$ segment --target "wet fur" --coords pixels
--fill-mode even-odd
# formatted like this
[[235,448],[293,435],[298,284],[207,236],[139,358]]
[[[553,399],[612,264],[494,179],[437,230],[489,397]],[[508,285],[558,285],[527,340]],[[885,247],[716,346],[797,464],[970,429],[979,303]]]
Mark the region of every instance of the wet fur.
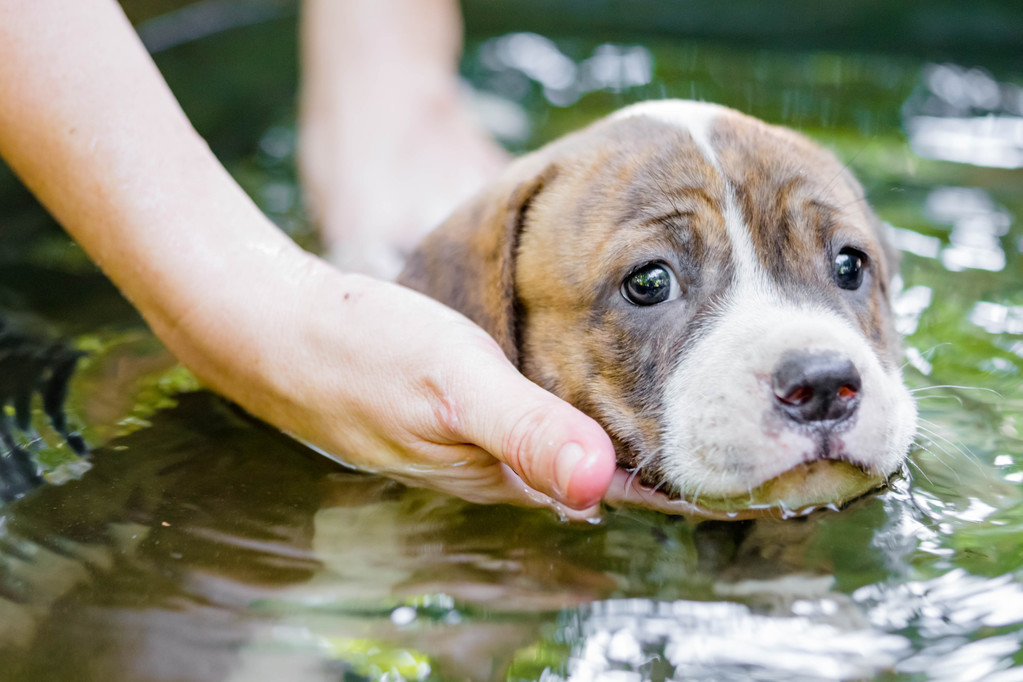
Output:
[[[897,393],[899,342],[892,325],[887,286],[894,270],[884,238],[857,182],[832,155],[799,135],[720,107],[668,102],[610,117],[517,161],[496,184],[458,211],[416,250],[400,281],[461,311],[491,333],[526,376],[598,419],[612,437],[623,467],[640,467],[643,480],[677,495],[732,494],[759,484],[774,463],[750,459],[748,444],[721,447],[701,441],[700,429],[712,433],[723,425],[677,426],[689,406],[678,402],[686,377],[714,373],[691,369],[690,354],[726,326],[741,291],[764,297],[764,309],[793,310],[807,317],[807,346],[844,344],[843,331],[813,332],[815,318],[865,339],[851,351]],[[735,422],[770,439],[773,428],[780,448],[807,448],[804,460],[839,457],[882,477],[898,466],[908,447],[905,424],[896,424],[886,436],[899,441],[878,456],[845,452],[837,434],[795,435],[766,408],[757,419]],[[643,309],[629,304],[619,293],[623,280],[637,265],[662,260],[673,268],[685,293],[681,299]],[[857,291],[840,290],[832,281],[831,266],[840,248],[851,245],[869,256],[868,281]],[[729,421],[736,400],[711,391],[701,419]],[[916,419],[895,395],[901,421]],[[690,482],[686,466],[708,469]],[[882,448],[867,434],[871,449]],[[687,116],[699,119],[689,130]]]

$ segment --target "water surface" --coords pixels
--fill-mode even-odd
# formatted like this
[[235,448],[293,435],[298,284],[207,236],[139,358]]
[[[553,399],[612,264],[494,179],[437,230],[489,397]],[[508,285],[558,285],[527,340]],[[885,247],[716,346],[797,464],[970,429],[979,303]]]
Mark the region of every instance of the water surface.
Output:
[[[6,316],[39,342],[62,338],[84,352],[67,404],[72,421],[94,448],[85,474],[35,405],[34,434],[19,433],[57,481],[0,508],[0,675],[11,680],[322,679],[524,680],[819,679],[1023,680],[1023,440],[1023,278],[1020,252],[1023,241],[1023,70],[998,60],[961,63],[850,49],[758,47],[662,38],[610,43],[586,37],[506,34],[469,41],[464,68],[487,121],[511,149],[526,150],[627,103],[662,96],[713,100],[798,129],[834,150],[862,180],[879,215],[891,225],[904,262],[896,308],[906,340],[906,377],[917,398],[923,421],[911,463],[889,491],[805,520],[699,524],[650,512],[608,510],[600,525],[566,524],[546,512],[476,505],[336,468],[198,387],[172,360],[100,274],[9,182],[0,193],[0,301]],[[294,177],[293,18],[267,13],[247,25],[165,49],[159,63],[198,125],[265,212],[302,242],[311,244]],[[196,65],[220,64],[200,86],[194,83]]]

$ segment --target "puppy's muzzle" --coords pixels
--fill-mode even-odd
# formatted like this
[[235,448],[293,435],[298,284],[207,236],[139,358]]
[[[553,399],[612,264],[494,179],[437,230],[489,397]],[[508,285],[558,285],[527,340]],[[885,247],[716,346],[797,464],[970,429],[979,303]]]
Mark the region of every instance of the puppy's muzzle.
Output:
[[640,105],[514,162],[499,182],[460,209],[414,252],[400,281],[457,309],[486,330],[525,376],[597,419],[614,441],[621,467],[639,471],[639,480],[714,513],[761,508],[804,509],[849,501],[883,484],[907,456],[915,424],[915,406],[902,381],[888,295],[894,264],[877,219],[865,204],[863,190],[836,159],[797,135],[706,103],[664,101]]
[[772,388],[776,404],[789,419],[797,423],[814,426],[833,427],[849,419],[855,412],[859,404],[862,383],[860,375],[854,364],[845,356],[833,351],[806,354],[792,353],[783,356],[772,376]]

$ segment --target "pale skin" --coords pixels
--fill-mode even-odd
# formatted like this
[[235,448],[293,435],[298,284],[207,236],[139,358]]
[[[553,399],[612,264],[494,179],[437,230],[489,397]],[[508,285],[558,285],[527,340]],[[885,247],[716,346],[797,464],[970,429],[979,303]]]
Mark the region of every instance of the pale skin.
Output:
[[457,76],[462,28],[456,0],[304,0],[301,16],[302,72],[300,167],[308,207],[319,224],[328,259],[342,269],[392,278],[398,274],[405,257],[423,237],[506,165],[509,155],[485,134],[467,103]]
[[[209,386],[263,420],[357,467],[480,502],[552,507],[573,518],[595,515],[600,499],[645,499],[645,505],[674,508],[659,496],[647,497],[616,468],[612,444],[598,423],[520,376],[488,335],[457,312],[400,286],[339,269],[304,251],[272,224],[230,177],[191,126],[114,0],[0,0],[0,155],[139,310],[165,345]],[[462,135],[471,168],[497,167],[499,151]],[[419,45],[437,63],[451,62],[450,40]],[[345,243],[345,226],[324,206],[321,219],[333,221],[331,243]],[[371,208],[352,209],[350,221],[373,220]],[[355,224],[350,234],[373,234],[372,225]],[[388,186],[388,200],[397,202],[403,194]],[[307,119],[335,114],[328,105]],[[450,194],[454,203],[467,191],[462,186]],[[412,16],[408,31],[426,26]],[[320,166],[333,172],[330,159]]]

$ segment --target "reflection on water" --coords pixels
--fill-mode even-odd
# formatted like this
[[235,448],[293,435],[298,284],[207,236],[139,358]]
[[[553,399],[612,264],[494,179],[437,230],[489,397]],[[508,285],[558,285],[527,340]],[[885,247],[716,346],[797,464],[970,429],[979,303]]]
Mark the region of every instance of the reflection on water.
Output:
[[1007,234],[1012,220],[1004,208],[995,205],[988,193],[980,188],[938,187],[929,192],[924,204],[924,215],[933,222],[952,226],[949,236],[950,245],[941,252],[942,263],[947,270],[955,271],[971,268],[999,271],[1005,267],[1006,258],[999,239]]
[[910,335],[917,329],[921,316],[930,304],[932,300],[933,290],[929,287],[922,285],[917,285],[898,293],[895,297],[893,303],[893,312],[895,316],[895,325],[898,332],[903,335]]
[[479,53],[480,63],[492,72],[488,77],[489,85],[511,99],[522,99],[530,86],[530,80],[540,85],[547,100],[557,106],[568,106],[575,103],[583,94],[604,89],[617,92],[651,83],[653,60],[649,50],[640,45],[626,46],[603,44],[594,47],[591,56],[578,63],[563,53],[554,41],[533,33],[514,33],[483,43]]
[[942,251],[942,242],[940,238],[925,235],[906,229],[891,227],[888,232],[894,246],[902,251],[926,258],[937,258]]
[[182,679],[219,679],[213,672],[224,669],[251,627],[236,610],[284,585],[307,580],[319,565],[311,550],[308,519],[322,499],[322,479],[332,468],[278,435],[248,423],[212,395],[196,394],[183,399],[178,409],[158,413],[150,426],[94,451],[92,470],[80,479],[60,486],[45,486],[7,508],[0,538],[0,650],[7,679],[161,679],[161,670],[178,670]]
[[[600,526],[562,524],[551,514],[505,507],[481,507],[363,475],[346,473],[204,393],[183,394],[177,407],[157,413],[149,425],[96,451],[94,469],[79,481],[41,489],[8,509],[1,542],[0,647],[7,679],[322,679],[325,674],[350,679],[491,679],[568,680],[866,678],[887,671],[948,679],[975,679],[962,671],[1003,669],[1021,642],[1023,587],[1013,573],[933,566],[917,577],[927,555],[955,562],[963,529],[1018,507],[1019,489],[1001,485],[1010,503],[980,496],[998,477],[989,467],[954,473],[960,486],[952,495],[905,486],[841,512],[798,521],[691,524],[652,513],[610,512]],[[963,647],[980,632],[988,633],[972,648]]]
[[776,679],[811,676],[833,679],[867,678],[892,668],[910,648],[907,639],[849,622],[850,613],[831,598],[818,601],[801,600],[793,605],[799,616],[758,615],[743,604],[724,602],[655,602],[648,600],[619,600],[594,603],[579,611],[558,633],[567,641],[576,642],[564,676],[553,672],[541,679],[582,681],[604,679],[636,680],[669,677],[676,679],[748,679],[751,669],[769,673]]
[[47,422],[41,428],[55,441],[72,452],[66,468],[75,468],[80,474],[84,471],[80,457],[88,452],[84,440],[69,424],[64,406],[70,380],[81,354],[61,341],[52,338],[43,331],[30,332],[32,320],[19,321],[12,315],[0,309],[0,431],[0,502],[10,502],[26,494],[43,482],[36,460],[45,441],[32,417],[32,404],[38,400]]
[[1023,168],[1023,88],[1015,84],[997,82],[987,70],[979,68],[965,68],[952,64],[926,65],[923,74],[923,87],[904,107],[905,125],[913,150],[922,157],[1003,168]]
[[997,334],[1023,335],[1023,306],[1009,306],[983,301],[978,301],[971,311],[969,317],[970,322],[984,328],[988,333]]
[[[475,505],[339,469],[194,386],[104,283],[33,213],[0,246],[0,301],[46,319],[85,355],[72,387],[67,411],[95,448],[90,472],[61,486],[47,485],[0,509],[0,678],[15,680],[364,680],[459,680],[882,679],[1019,680],[1023,662],[1023,388],[1023,292],[1020,172],[1004,168],[1022,144],[1014,126],[980,124],[1023,117],[1019,74],[881,56],[759,51],[680,41],[619,45],[515,33],[470,45],[465,72],[482,96],[482,112],[517,145],[533,146],[633,100],[653,96],[706,97],[803,130],[837,151],[861,179],[902,254],[903,273],[893,305],[898,329],[907,336],[905,370],[923,419],[911,463],[892,489],[843,510],[791,522],[694,523],[648,512],[609,510],[599,526],[565,524],[546,512]],[[263,209],[293,235],[308,235],[293,173],[294,125],[289,117],[238,123],[261,131],[232,169]],[[231,48],[272,55],[291,24],[232,32]],[[187,37],[160,65],[172,72],[222,39]],[[71,458],[54,440],[38,452],[47,469]],[[38,395],[27,407],[37,430],[47,424]]]
[[994,632],[1020,624],[1023,615],[1023,589],[1013,576],[1007,575],[992,579],[979,579],[960,570],[954,570],[938,578],[928,581],[907,583],[890,589],[874,585],[856,590],[853,599],[870,606],[870,620],[873,625],[886,629],[912,629],[924,636],[926,643],[918,652],[896,665],[896,671],[912,674],[922,674],[933,680],[994,679],[1019,679],[1016,675],[995,677],[998,671],[1010,666],[1021,645],[1019,633],[995,634],[979,641],[971,641],[974,633],[981,629],[990,629]]

